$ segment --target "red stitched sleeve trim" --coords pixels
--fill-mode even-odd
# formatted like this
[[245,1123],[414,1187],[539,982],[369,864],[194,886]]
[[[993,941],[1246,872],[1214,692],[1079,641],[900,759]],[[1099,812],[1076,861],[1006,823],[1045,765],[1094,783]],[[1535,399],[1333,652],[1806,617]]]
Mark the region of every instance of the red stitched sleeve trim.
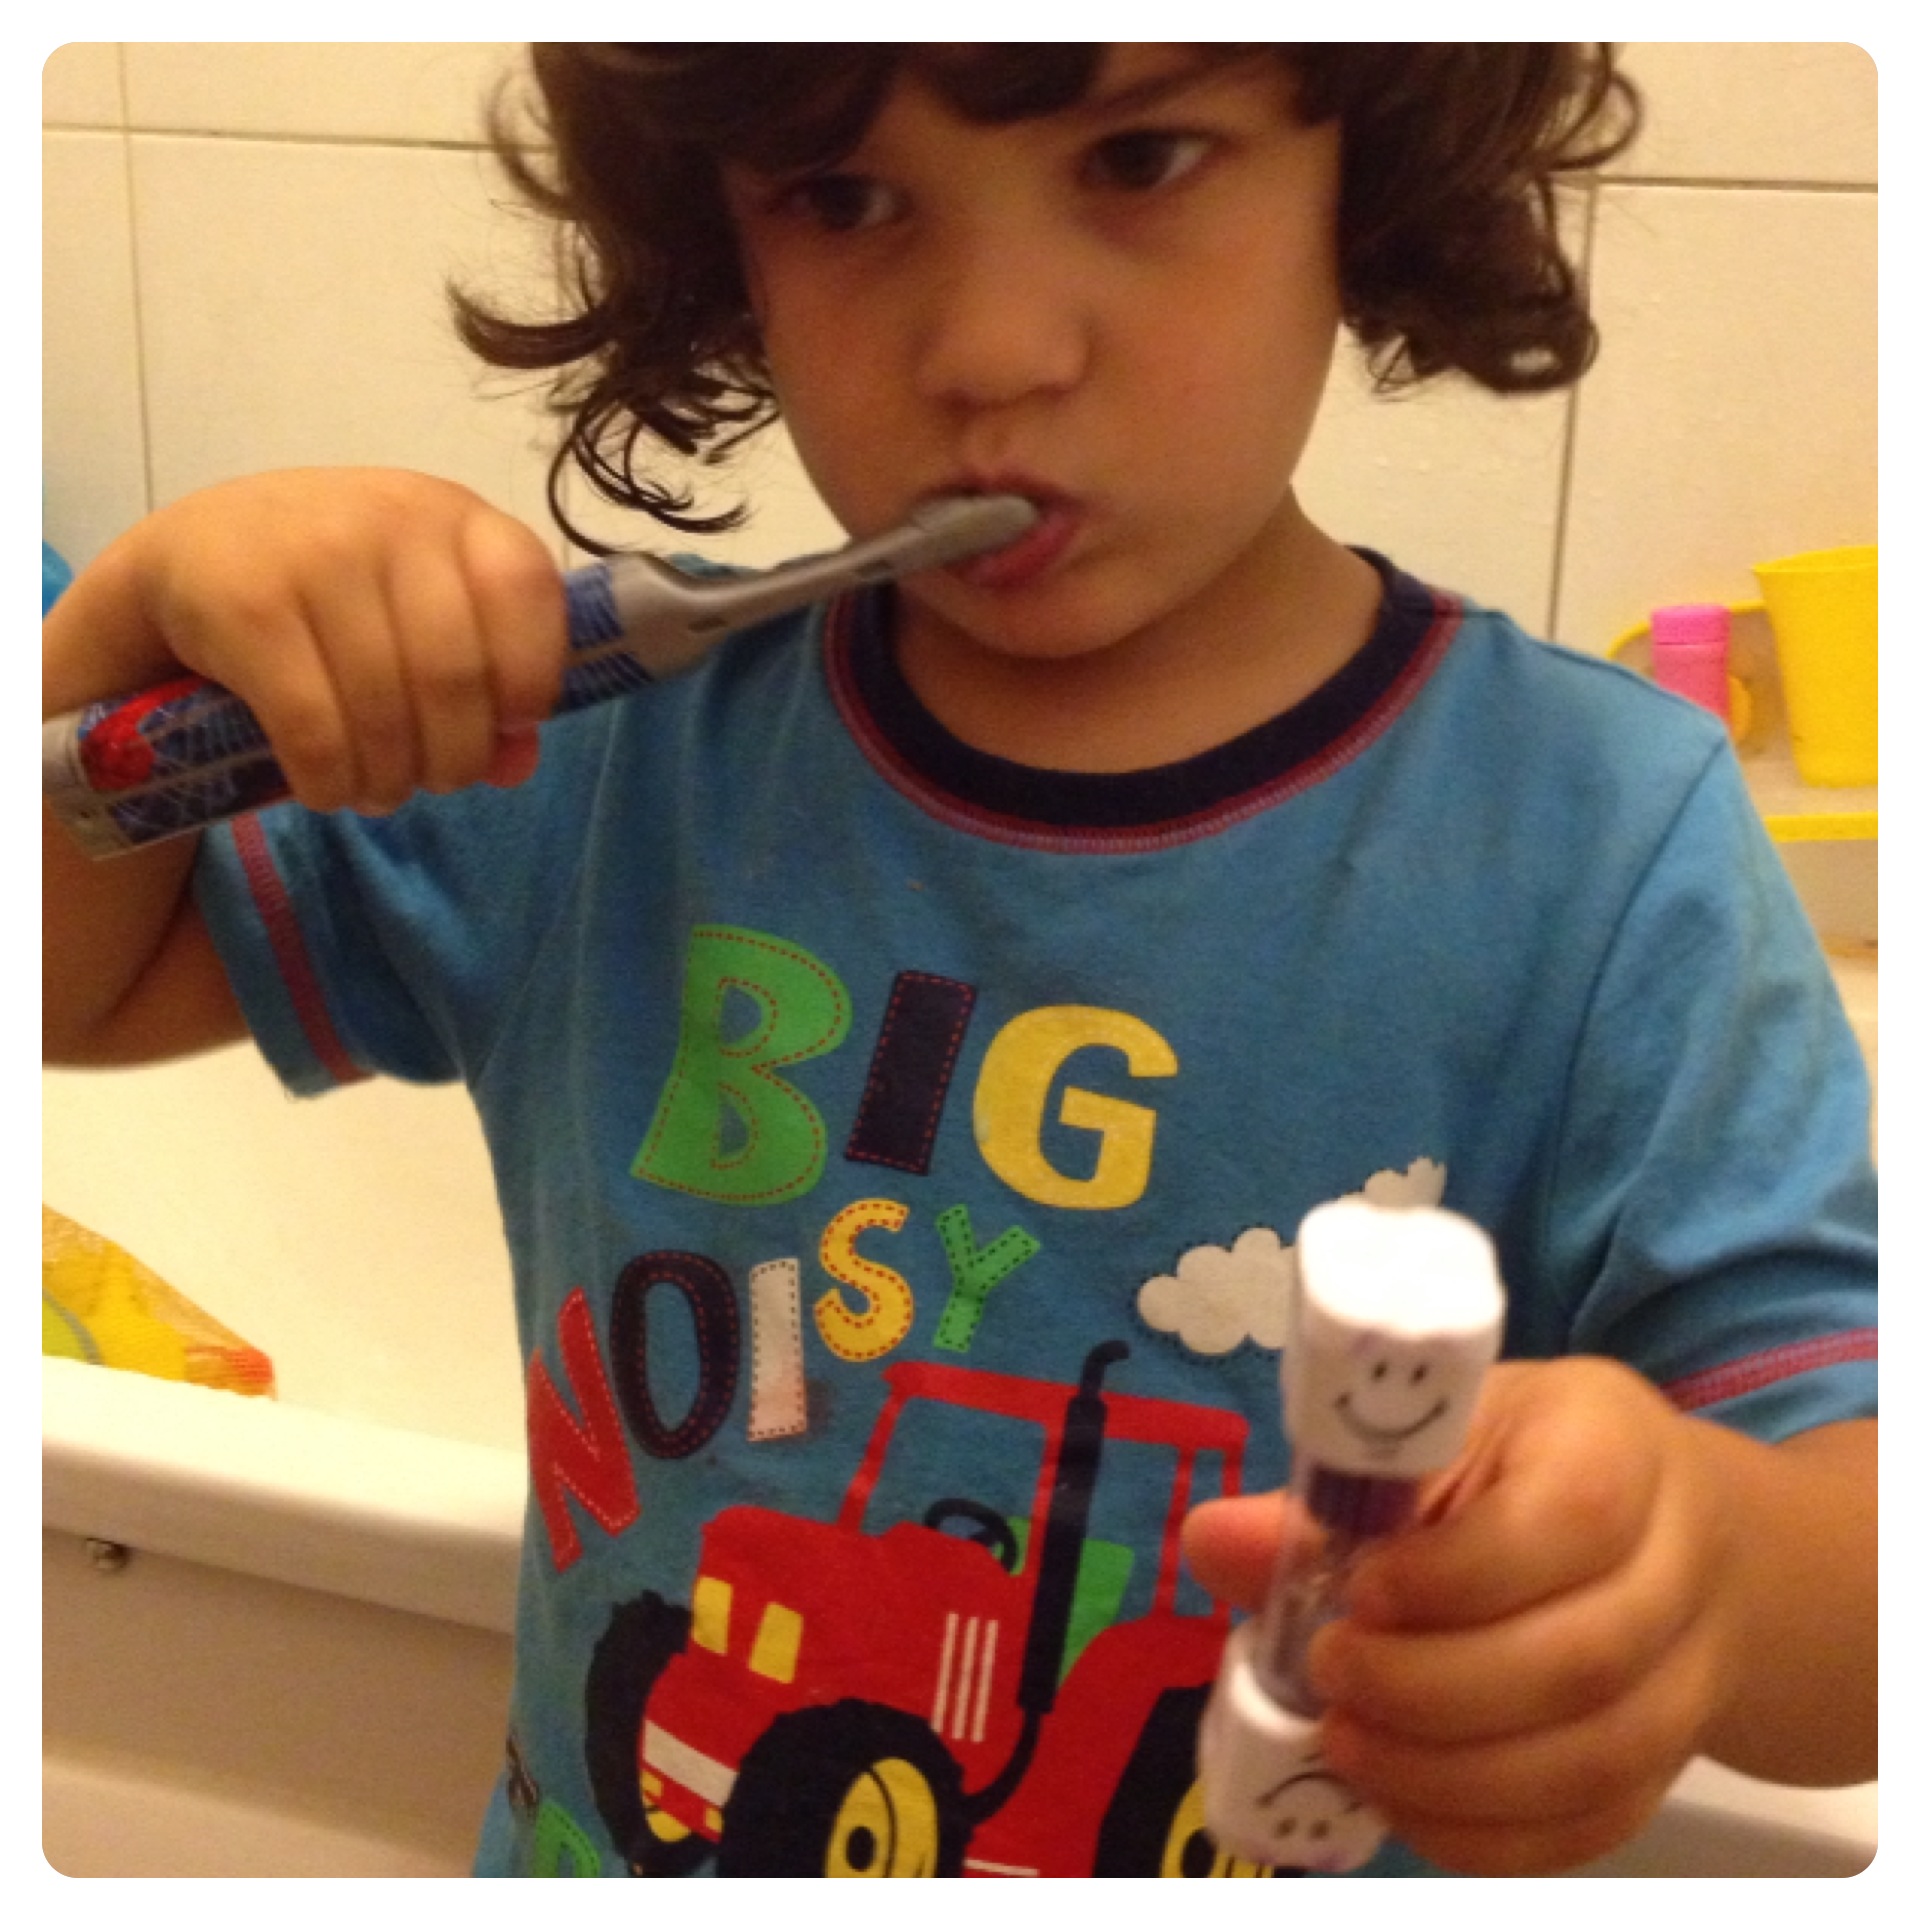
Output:
[[341,1085],[371,1077],[352,1058],[333,1024],[283,879],[276,868],[258,817],[249,814],[235,821],[232,834],[255,907],[259,914],[283,982],[307,1042],[322,1066]]
[[1877,1330],[1870,1328],[1826,1335],[1769,1350],[1703,1370],[1668,1384],[1663,1392],[1682,1411],[1691,1411],[1747,1393],[1807,1371],[1846,1362],[1877,1359]]

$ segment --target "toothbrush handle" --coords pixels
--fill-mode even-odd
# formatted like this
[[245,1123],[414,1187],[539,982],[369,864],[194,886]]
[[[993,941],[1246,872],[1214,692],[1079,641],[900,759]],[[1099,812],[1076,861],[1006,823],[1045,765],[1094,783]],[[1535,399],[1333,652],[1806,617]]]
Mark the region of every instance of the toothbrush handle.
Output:
[[[686,671],[725,635],[849,589],[872,586],[1003,546],[1037,525],[1042,511],[1021,495],[959,495],[930,498],[895,527],[832,552],[791,561],[760,575],[699,579],[643,554],[590,565],[564,576],[569,640],[573,653],[554,712],[569,712]],[[289,789],[256,716],[227,689],[190,675],[137,695],[101,702],[43,724],[43,794],[86,851],[97,858],[151,844],[284,798]]]
[[[143,847],[282,800],[289,793],[285,778],[254,712],[230,690],[197,675],[184,675],[137,694],[92,703],[79,711],[53,717],[43,725],[43,790],[48,801],[87,852],[97,858]],[[644,686],[656,678],[626,645],[607,563],[600,562],[565,575],[568,636],[573,653],[555,713],[569,712]]]

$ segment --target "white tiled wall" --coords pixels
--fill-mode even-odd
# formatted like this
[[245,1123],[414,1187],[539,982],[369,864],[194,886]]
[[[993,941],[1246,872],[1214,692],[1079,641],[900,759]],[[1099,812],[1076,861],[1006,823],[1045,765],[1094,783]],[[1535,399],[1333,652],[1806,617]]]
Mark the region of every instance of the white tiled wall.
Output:
[[[525,224],[504,210],[479,150],[480,102],[515,50],[499,44],[209,45],[69,45],[46,66],[45,500],[49,538],[80,562],[147,506],[229,475],[278,464],[402,462],[449,474],[547,529],[539,408],[468,366],[446,327],[440,289],[450,272],[513,285],[538,259]],[[1752,596],[1751,562],[1819,545],[1875,540],[1876,76],[1868,55],[1848,45],[1635,45],[1626,56],[1650,101],[1645,141],[1593,195],[1590,269],[1605,348],[1578,396],[1502,401],[1456,386],[1381,403],[1343,366],[1301,481],[1309,506],[1334,529],[1576,645],[1597,648],[1662,600]],[[752,561],[831,540],[834,528],[776,445],[752,469],[757,521],[726,549]],[[1570,226],[1588,244],[1587,196],[1578,195]]]

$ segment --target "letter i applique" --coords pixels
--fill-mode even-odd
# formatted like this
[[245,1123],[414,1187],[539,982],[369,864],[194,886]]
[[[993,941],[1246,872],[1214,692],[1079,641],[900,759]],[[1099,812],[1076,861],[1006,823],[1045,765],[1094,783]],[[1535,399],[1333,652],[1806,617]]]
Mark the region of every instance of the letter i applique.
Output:
[[934,1144],[954,1070],[976,1000],[976,991],[965,983],[931,974],[905,971],[896,976],[845,1157],[851,1161],[884,1165],[923,1177],[931,1167]]
[[798,1259],[782,1258],[755,1265],[748,1274],[753,1332],[749,1439],[755,1441],[797,1437],[805,1432],[808,1424],[801,1311],[800,1266]]

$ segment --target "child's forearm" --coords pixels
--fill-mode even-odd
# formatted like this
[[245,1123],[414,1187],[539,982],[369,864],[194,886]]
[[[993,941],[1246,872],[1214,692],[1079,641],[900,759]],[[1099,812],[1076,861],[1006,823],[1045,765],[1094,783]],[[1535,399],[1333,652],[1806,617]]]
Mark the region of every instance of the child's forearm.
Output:
[[1699,1442],[1732,1507],[1738,1538],[1738,1671],[1705,1745],[1712,1757],[1759,1777],[1797,1785],[1834,1787],[1877,1775],[1877,1422],[1865,1419],[1815,1429],[1771,1447],[1703,1421],[1694,1422]]
[[79,853],[65,827],[43,806],[43,1061],[54,1066],[123,1066],[178,1057],[243,1038],[247,1029],[209,936],[194,906],[189,885],[195,842],[177,841],[111,862],[96,862]]

